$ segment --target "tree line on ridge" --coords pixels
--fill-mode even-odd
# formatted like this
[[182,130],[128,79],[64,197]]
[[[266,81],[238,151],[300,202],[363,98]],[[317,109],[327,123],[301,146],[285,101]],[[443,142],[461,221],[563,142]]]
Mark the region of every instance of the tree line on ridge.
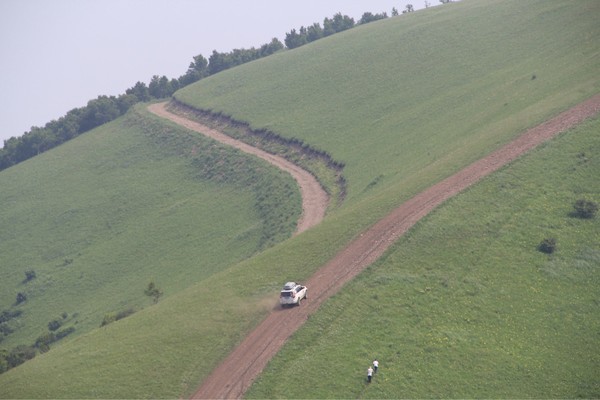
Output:
[[[4,146],[0,150],[0,171],[42,153],[94,128],[111,121],[126,113],[135,103],[170,97],[175,91],[199,80],[227,69],[273,54],[286,48],[291,49],[351,28],[388,17],[386,13],[374,14],[366,11],[357,23],[353,18],[337,13],[331,18],[325,18],[322,27],[319,23],[286,32],[285,45],[276,38],[258,48],[242,49],[235,49],[230,52],[218,52],[214,49],[208,60],[200,54],[194,57],[186,72],[178,78],[169,79],[165,76],[154,75],[148,85],[140,81],[126,90],[124,94],[113,96],[102,95],[89,101],[86,106],[72,109],[57,120],[50,121],[43,127],[33,127],[20,137],[12,137],[4,142]],[[413,5],[408,4],[402,13],[414,11]],[[391,16],[399,16],[398,10],[394,6]],[[443,4],[451,0],[438,0]]]

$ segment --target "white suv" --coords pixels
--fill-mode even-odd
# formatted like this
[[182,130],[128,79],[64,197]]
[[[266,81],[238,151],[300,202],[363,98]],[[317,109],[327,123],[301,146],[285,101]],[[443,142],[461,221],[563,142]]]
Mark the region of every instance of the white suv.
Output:
[[307,298],[307,288],[301,285],[294,282],[287,282],[284,286],[280,294],[280,303],[282,307],[289,305],[300,305],[301,300]]

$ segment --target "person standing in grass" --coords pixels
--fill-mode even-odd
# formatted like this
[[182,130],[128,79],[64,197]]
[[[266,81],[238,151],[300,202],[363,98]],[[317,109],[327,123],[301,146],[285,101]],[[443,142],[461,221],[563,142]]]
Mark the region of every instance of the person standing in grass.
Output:
[[373,369],[375,373],[379,370],[378,369],[379,363],[377,359],[376,358],[373,362]]
[[370,383],[372,379],[373,371],[373,369],[370,365],[367,371],[367,381]]

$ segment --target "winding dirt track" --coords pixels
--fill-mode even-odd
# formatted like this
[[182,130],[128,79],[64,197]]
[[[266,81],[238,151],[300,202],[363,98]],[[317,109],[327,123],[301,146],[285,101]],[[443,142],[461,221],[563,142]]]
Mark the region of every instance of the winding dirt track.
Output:
[[[332,295],[351,279],[382,255],[385,250],[420,219],[446,200],[542,143],[600,112],[600,93],[590,99],[529,130],[510,143],[426,190],[404,203],[358,237],[313,275],[306,283],[310,291],[310,299],[297,308],[284,310],[277,309],[270,313],[227,357],[202,384],[192,397],[202,399],[241,398],[272,357],[276,354],[290,336],[305,322],[309,315],[315,312],[323,301]],[[152,105],[150,111],[179,123],[180,117],[175,118],[164,110],[164,104]],[[205,128],[199,127],[201,133],[206,133]],[[193,125],[184,124],[184,126],[194,129]],[[324,210],[315,213],[323,216]],[[234,139],[227,137],[228,142]],[[304,213],[310,214],[305,208]]]
[[148,109],[154,114],[170,120],[178,124],[187,128],[203,134],[220,142],[234,147],[244,152],[260,157],[275,166],[291,174],[298,184],[300,188],[302,200],[302,214],[297,224],[296,235],[321,222],[324,217],[329,201],[328,195],[323,189],[314,176],[296,165],[281,157],[251,146],[204,125],[169,112],[166,108],[166,102],[149,105]]

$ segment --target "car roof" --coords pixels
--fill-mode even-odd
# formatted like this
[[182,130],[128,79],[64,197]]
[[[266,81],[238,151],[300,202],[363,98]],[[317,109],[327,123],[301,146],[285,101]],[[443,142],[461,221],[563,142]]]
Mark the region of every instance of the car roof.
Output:
[[294,288],[297,284],[295,282],[291,281],[290,282],[286,282],[283,288],[285,290],[289,290]]

